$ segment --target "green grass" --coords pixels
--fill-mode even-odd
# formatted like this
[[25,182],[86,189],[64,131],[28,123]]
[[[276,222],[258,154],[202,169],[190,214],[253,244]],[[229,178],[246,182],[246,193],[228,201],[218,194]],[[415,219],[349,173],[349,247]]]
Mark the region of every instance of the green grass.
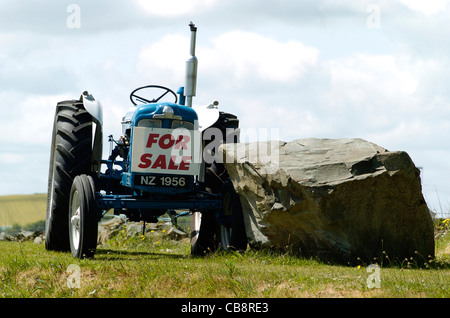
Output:
[[[98,250],[94,258],[81,260],[73,259],[70,253],[47,252],[42,244],[6,242],[0,242],[0,297],[29,297],[134,298],[202,297],[211,298],[273,298],[334,297],[357,298],[387,297],[414,298],[418,297],[437,298],[450,298],[450,257],[448,253],[449,239],[447,234],[437,252],[437,257],[424,268],[418,268],[414,263],[390,264],[379,270],[380,288],[369,288],[368,281],[372,272],[367,271],[367,263],[354,267],[326,264],[313,259],[304,259],[265,250],[249,250],[245,253],[219,252],[202,258],[189,256],[190,246],[188,240],[176,241],[170,240],[156,232],[144,236],[128,238],[122,232]],[[74,272],[69,271],[71,264],[79,265],[79,276],[73,276]],[[68,282],[74,277],[79,277],[79,285],[69,287]]]
[[[306,259],[266,250],[249,250],[244,253],[220,252],[201,258],[190,256],[190,245],[187,240],[177,241],[170,240],[160,232],[149,233],[145,236],[127,237],[123,231],[99,248],[93,259],[77,260],[68,253],[46,251],[43,244],[8,242],[0,242],[0,297],[29,298],[151,298],[183,297],[202,298],[267,298],[339,297],[352,298],[398,298],[450,298],[450,228],[448,219],[437,221],[436,258],[420,268],[412,261],[405,260],[399,263],[391,263],[386,257],[379,272],[380,288],[368,286],[368,280],[377,272],[367,272],[368,263],[357,266],[346,266],[327,264],[314,259]],[[46,194],[41,195],[0,197],[0,226],[17,224],[24,225],[45,219]],[[79,277],[79,286],[68,285],[72,277]],[[70,270],[74,264],[79,267],[79,276]]]

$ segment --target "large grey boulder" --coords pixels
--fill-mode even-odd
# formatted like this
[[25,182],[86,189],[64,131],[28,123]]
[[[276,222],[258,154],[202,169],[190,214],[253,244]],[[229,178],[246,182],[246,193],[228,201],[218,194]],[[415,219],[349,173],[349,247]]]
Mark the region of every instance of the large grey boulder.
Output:
[[361,139],[303,139],[290,142],[273,141],[254,143],[228,144],[221,146],[225,165],[242,202],[247,234],[251,243],[288,251],[305,256],[348,262],[359,260],[366,262],[384,262],[414,258],[420,262],[434,256],[434,236],[432,219],[421,190],[420,173],[407,153],[400,151],[390,151]]

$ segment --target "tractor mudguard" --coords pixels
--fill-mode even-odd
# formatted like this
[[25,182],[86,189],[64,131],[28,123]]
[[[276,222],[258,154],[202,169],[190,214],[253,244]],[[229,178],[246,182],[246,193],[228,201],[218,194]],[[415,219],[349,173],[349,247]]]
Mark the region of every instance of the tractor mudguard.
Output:
[[204,131],[205,130],[214,124],[218,119],[220,115],[217,105],[218,105],[218,101],[213,103],[209,105],[199,106],[193,106],[192,108],[196,111],[198,118],[199,128],[200,132]]
[[102,156],[102,151],[103,149],[102,144],[103,134],[102,130],[103,122],[103,112],[102,107],[99,101],[86,91],[84,91],[80,98],[86,111],[92,116],[93,122],[95,125],[95,135],[93,140],[92,163],[92,172],[99,174],[100,172]]

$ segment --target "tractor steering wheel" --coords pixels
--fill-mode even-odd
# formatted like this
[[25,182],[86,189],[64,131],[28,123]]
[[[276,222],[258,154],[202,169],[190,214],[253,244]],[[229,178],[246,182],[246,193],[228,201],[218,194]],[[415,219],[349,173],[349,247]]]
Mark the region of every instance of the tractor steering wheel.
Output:
[[[166,87],[157,85],[147,85],[149,86],[145,86],[135,89],[130,95],[130,99],[133,104],[137,106],[138,102],[145,103],[155,103],[160,102],[158,101],[169,93],[173,95],[175,99],[174,103],[177,103],[178,99],[178,97],[176,93],[170,89]],[[153,99],[145,98],[141,96],[136,94],[138,91],[146,89],[153,89],[151,88],[155,89],[164,90],[164,93],[158,97]]]

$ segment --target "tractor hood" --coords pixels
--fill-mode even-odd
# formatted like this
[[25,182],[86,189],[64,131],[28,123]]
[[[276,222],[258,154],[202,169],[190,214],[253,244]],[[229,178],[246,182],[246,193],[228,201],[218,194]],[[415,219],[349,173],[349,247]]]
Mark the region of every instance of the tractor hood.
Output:
[[135,123],[144,118],[174,119],[189,121],[194,123],[198,118],[197,114],[192,108],[172,103],[160,103],[156,104],[149,104],[143,105],[136,107],[132,120]]
[[217,101],[209,105],[190,107],[172,103],[145,104],[145,105],[136,106],[129,108],[122,120],[122,130],[124,134],[128,128],[129,129],[140,120],[146,118],[175,119],[187,121],[194,123],[195,128],[203,131],[214,124],[219,119],[219,111],[217,107]]
[[124,134],[127,130],[132,128],[132,126],[137,124],[141,119],[167,119],[188,121],[194,123],[195,128],[198,128],[198,117],[196,112],[192,108],[185,106],[177,104],[171,103],[161,103],[155,104],[146,104],[129,108],[126,114],[122,120],[122,130]]

